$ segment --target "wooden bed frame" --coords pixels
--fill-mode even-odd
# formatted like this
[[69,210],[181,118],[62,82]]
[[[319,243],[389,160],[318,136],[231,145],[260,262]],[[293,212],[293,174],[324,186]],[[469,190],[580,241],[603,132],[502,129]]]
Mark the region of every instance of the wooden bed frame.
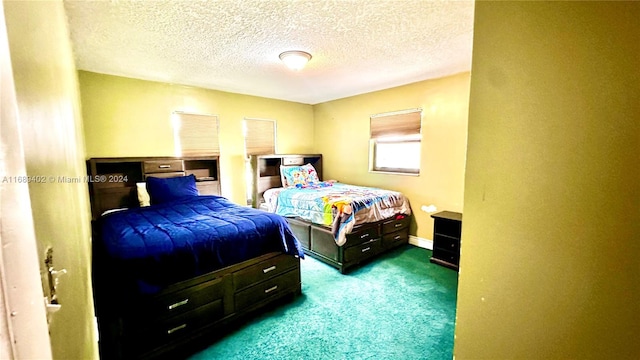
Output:
[[[338,246],[329,227],[312,223],[298,218],[287,218],[293,232],[301,243],[305,253],[336,268],[342,273],[355,266],[369,260],[382,253],[408,243],[410,216],[400,218],[393,218],[371,223],[356,225],[351,233],[347,235],[347,242],[342,246]],[[322,154],[279,154],[277,155],[259,155],[250,157],[253,171],[253,188],[252,195],[254,207],[266,209],[263,197],[264,192],[271,188],[282,186],[280,171],[280,166],[312,164],[316,170],[321,181],[322,179]]]
[[[101,253],[94,248],[93,267],[92,273],[95,305],[100,337],[99,345],[101,358],[110,359],[126,359],[169,358],[181,357],[197,351],[228,331],[230,325],[269,305],[301,293],[300,261],[298,257],[276,252],[271,253],[171,285],[154,295],[136,296],[125,295],[113,278],[113,270],[105,264]],[[219,194],[218,157],[181,158],[155,158],[96,158],[88,160],[92,212],[95,221],[104,211],[123,207],[137,207],[136,183],[150,176],[168,177],[194,173],[199,180],[196,184],[201,194]],[[94,240],[99,236],[98,221],[94,222]]]

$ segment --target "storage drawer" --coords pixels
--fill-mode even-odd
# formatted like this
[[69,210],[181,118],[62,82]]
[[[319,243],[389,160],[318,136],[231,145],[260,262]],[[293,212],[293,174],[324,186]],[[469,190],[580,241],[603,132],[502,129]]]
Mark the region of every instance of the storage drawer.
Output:
[[344,262],[356,262],[378,254],[382,249],[382,242],[380,238],[376,238],[355,246],[350,247],[344,250]]
[[375,223],[371,225],[365,225],[358,228],[354,228],[354,231],[351,233],[346,235],[346,239],[345,248],[361,244],[363,243],[379,237],[378,231],[378,227]]
[[184,165],[183,160],[173,159],[169,159],[167,160],[155,160],[143,161],[144,174],[149,175],[152,173],[175,172],[184,172]]
[[165,172],[163,173],[157,173],[147,174],[145,175],[145,179],[149,177],[164,178],[169,178],[174,177],[185,176],[185,172]]
[[261,198],[264,193],[264,190],[277,187],[281,187],[282,185],[280,176],[263,176],[258,179],[258,189],[263,189],[258,194],[260,198]]
[[161,296],[147,303],[141,304],[139,311],[136,315],[146,319],[153,319],[153,320],[176,316],[212,302],[222,298],[224,294],[224,277],[216,279],[182,290],[167,295]]
[[293,165],[303,165],[304,163],[304,158],[300,157],[284,157],[282,161],[284,166]]
[[460,237],[461,231],[461,222],[453,220],[445,219],[442,218],[435,221],[434,228],[434,234],[444,234],[452,236]]
[[384,234],[382,238],[383,240],[383,246],[386,248],[391,248],[407,242],[408,240],[408,232],[409,230],[407,226],[406,228],[389,234]]
[[108,210],[120,208],[128,208],[138,206],[136,203],[137,198],[136,187],[112,187],[110,188],[98,188],[94,189],[96,196],[93,203],[95,213],[99,215]]
[[144,345],[141,348],[151,349],[165,344],[183,336],[187,336],[202,327],[213,323],[224,317],[224,309],[222,300],[220,299],[213,302],[197,308],[189,312],[154,323],[149,323],[132,333],[130,339],[134,342],[140,342],[132,346]]
[[235,294],[235,311],[238,312],[252,305],[257,304],[271,297],[277,297],[284,292],[290,291],[300,285],[300,271],[298,267],[292,270],[270,279],[245,289]]
[[399,230],[408,227],[410,223],[410,218],[411,217],[407,216],[406,217],[399,219],[392,219],[386,220],[382,222],[382,233],[385,234],[391,233]]
[[459,254],[448,251],[438,248],[434,248],[433,253],[433,257],[451,264],[458,265],[459,265]]
[[196,183],[196,187],[200,195],[220,195],[219,185],[219,181],[197,181]]
[[459,252],[460,239],[447,236],[439,234],[434,234],[434,249],[440,249],[450,251],[457,253]]
[[285,272],[299,264],[299,259],[293,256],[282,254],[260,263],[235,272],[233,274],[233,279],[236,291],[257,283],[274,277]]

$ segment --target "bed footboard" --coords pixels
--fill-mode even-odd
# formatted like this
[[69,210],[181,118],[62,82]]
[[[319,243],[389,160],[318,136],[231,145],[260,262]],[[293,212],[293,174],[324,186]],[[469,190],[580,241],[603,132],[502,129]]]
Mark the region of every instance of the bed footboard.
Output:
[[205,275],[172,285],[160,293],[152,296],[141,297],[132,301],[118,301],[121,296],[117,292],[117,285],[106,290],[104,278],[95,285],[104,285],[99,293],[102,298],[95,298],[100,334],[100,358],[111,359],[173,358],[191,353],[224,333],[229,324],[288,295],[294,296],[301,293],[300,261],[298,257],[280,253],[270,253]]
[[410,216],[398,219],[388,219],[373,223],[368,223],[356,226],[351,233],[347,235],[347,242],[342,246],[337,245],[330,228],[310,223],[303,220],[292,218],[286,218],[292,230],[302,245],[305,253],[326,263],[338,269],[343,274],[349,269],[378,255],[408,242]]

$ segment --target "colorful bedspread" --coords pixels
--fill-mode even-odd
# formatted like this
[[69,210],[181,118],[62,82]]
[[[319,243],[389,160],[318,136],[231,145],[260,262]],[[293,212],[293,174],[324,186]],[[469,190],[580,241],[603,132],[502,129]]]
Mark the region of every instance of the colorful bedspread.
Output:
[[297,217],[314,223],[332,227],[336,243],[340,246],[346,242],[346,234],[350,233],[354,225],[386,219],[398,214],[411,215],[410,203],[403,193],[375,188],[358,186],[339,183],[324,183],[304,188],[297,187],[268,189],[264,195],[269,211],[285,217]]
[[145,294],[154,293],[173,283],[191,278],[271,252],[279,251],[303,257],[302,249],[285,219],[278,215],[235,204],[225,198],[216,196],[197,196],[146,207],[121,211],[102,217],[99,221],[101,235],[95,244],[103,266],[110,269],[109,279],[134,293]]

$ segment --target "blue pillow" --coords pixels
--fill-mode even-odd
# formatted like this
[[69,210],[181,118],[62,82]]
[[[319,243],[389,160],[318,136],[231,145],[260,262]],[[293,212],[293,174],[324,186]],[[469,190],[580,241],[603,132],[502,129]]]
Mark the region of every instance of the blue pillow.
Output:
[[151,204],[160,204],[186,197],[195,196],[199,195],[198,191],[196,187],[195,175],[188,175],[179,177],[163,178],[149,177],[146,179],[147,187],[151,200]]

